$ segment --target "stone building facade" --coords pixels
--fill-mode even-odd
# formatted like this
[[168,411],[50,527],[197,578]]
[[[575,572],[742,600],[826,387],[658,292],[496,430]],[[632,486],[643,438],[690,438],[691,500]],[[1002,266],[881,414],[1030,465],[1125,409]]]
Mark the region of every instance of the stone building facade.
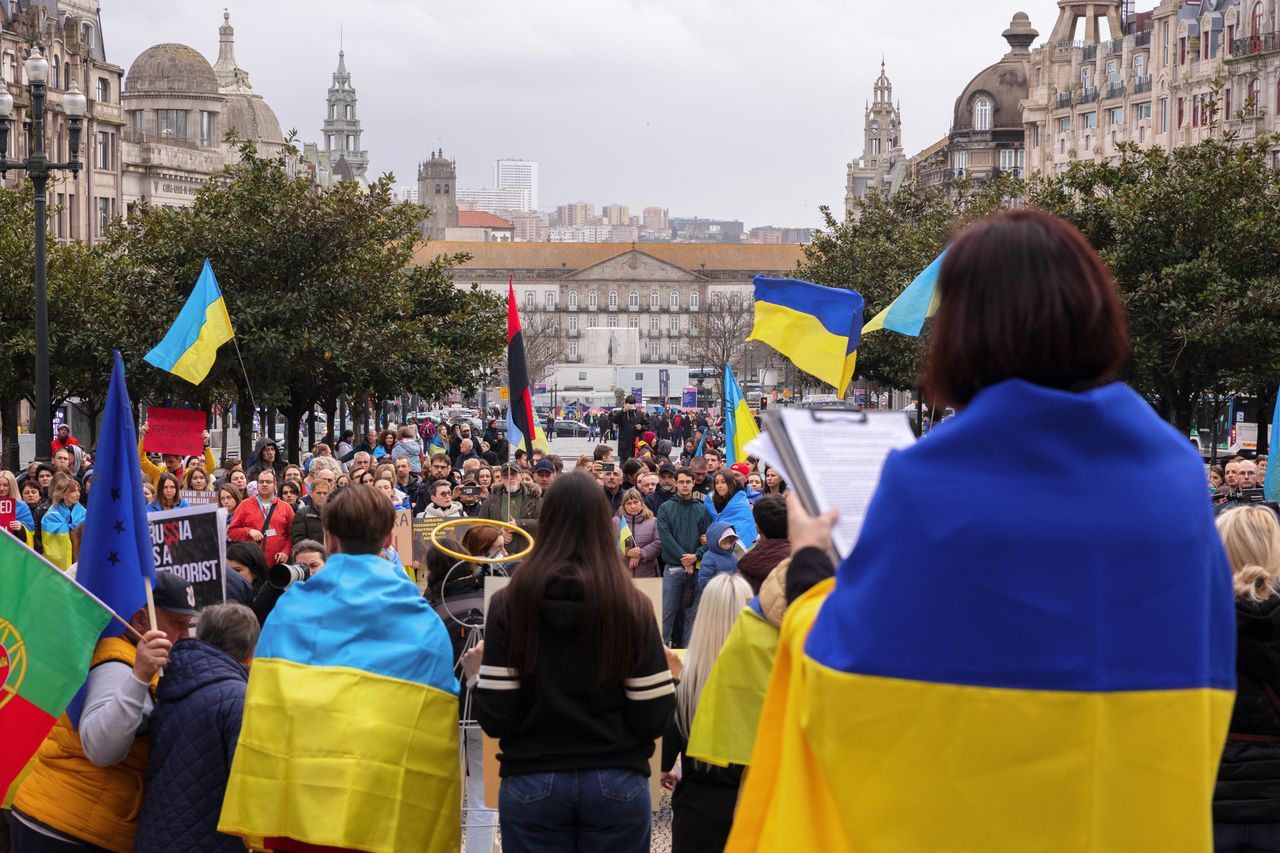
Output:
[[429,209],[420,225],[421,234],[425,240],[442,241],[446,239],[447,229],[458,227],[457,177],[456,162],[445,157],[441,148],[437,149],[429,159],[420,163],[418,171],[418,204]]
[[682,362],[688,354],[688,338],[696,336],[720,297],[737,297],[749,312],[754,276],[761,274],[778,277],[789,275],[803,257],[802,245],[703,244],[617,244],[595,243],[518,243],[432,242],[418,246],[414,263],[427,264],[438,256],[466,252],[472,259],[452,272],[459,287],[473,283],[505,297],[511,279],[526,328],[534,325],[547,328],[557,337],[561,363],[586,363],[585,330],[589,328],[638,329],[641,363]]
[[1122,142],[1168,150],[1197,142],[1228,128],[1244,140],[1280,130],[1280,37],[1277,26],[1277,0],[1162,0],[1152,11],[1126,16],[1121,0],[1059,0],[1060,14],[1048,43],[1032,52],[1030,63],[1031,87],[1023,108],[1029,174],[1058,174],[1076,160],[1118,161]]
[[868,104],[864,113],[864,147],[862,155],[848,164],[846,178],[845,208],[849,216],[855,216],[860,200],[872,192],[888,193],[897,190],[906,174],[906,160],[903,156],[901,144],[902,122],[900,105],[894,104],[892,86],[882,61],[881,72],[873,87],[873,101]]
[[361,142],[362,130],[357,113],[358,99],[345,64],[345,53],[340,50],[338,66],[333,75],[332,84],[328,92],[326,117],[323,128],[324,150],[335,173],[345,177],[349,171],[350,179],[366,184],[369,157]]
[[[22,130],[30,105],[23,66],[32,44],[39,44],[50,66],[47,91],[46,146],[50,158],[63,163],[69,159],[69,124],[61,107],[64,94],[74,84],[87,98],[79,155],[83,166],[77,177],[62,171],[49,183],[50,239],[97,241],[123,205],[120,168],[123,116],[121,109],[121,68],[107,61],[97,3],[92,0],[15,0],[0,5],[0,73],[15,103],[11,121],[9,157],[20,160],[29,154]],[[8,186],[26,179],[25,173],[14,171],[5,179]]]

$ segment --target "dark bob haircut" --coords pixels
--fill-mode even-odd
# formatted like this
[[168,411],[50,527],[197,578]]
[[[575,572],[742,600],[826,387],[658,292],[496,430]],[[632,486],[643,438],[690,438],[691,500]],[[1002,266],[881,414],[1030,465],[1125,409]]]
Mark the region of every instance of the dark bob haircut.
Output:
[[991,217],[964,230],[952,244],[943,263],[938,282],[940,305],[934,318],[924,386],[932,405],[965,406],[984,388],[1015,377],[1042,386],[1076,392],[1096,387],[1112,379],[1129,353],[1129,341],[1124,315],[1111,274],[1082,234],[1067,221],[1037,210],[1019,210]]

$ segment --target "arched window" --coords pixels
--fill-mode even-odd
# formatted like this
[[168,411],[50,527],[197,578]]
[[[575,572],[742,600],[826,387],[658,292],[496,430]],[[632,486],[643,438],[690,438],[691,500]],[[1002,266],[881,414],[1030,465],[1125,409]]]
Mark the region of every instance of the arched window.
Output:
[[1254,37],[1258,37],[1262,35],[1264,11],[1264,4],[1261,2],[1255,2],[1252,10],[1251,21],[1250,36]]
[[639,295],[638,291],[633,290],[629,292],[628,302],[629,308],[635,309],[639,309]]
[[60,75],[61,61],[59,57],[55,56],[51,64],[51,78],[50,80],[51,88],[56,90],[61,88],[60,81]]
[[93,28],[89,23],[82,24],[81,37],[86,53],[91,55],[93,50]]
[[109,103],[111,99],[110,82],[105,78],[98,78],[97,83],[97,101],[104,103]]
[[981,97],[976,100],[974,107],[974,129],[980,131],[989,131],[991,126],[991,102],[985,97]]
[[435,194],[440,196],[441,192],[441,185],[436,183],[435,188]]
[[699,310],[699,294],[696,292],[692,292],[689,297],[689,308],[692,310]]
[[535,305],[535,295],[534,291],[526,291],[525,296],[525,307],[528,309],[533,309]]
[[617,291],[610,291],[608,294],[608,307],[615,310],[618,306],[618,295]]
[[446,183],[443,188],[443,194],[446,195],[450,195],[450,185]]
[[680,296],[678,292],[674,290],[670,292],[669,299],[669,306],[671,310],[678,310],[680,306]]
[[589,309],[594,310],[598,307],[597,291],[590,291],[588,295],[588,305]]
[[1261,108],[1261,82],[1259,78],[1255,78],[1250,81],[1248,88],[1248,98],[1247,107],[1250,115],[1258,115]]
[[345,106],[345,118],[349,120],[353,118],[353,106],[349,104]]
[[568,295],[568,305],[570,309],[576,309],[578,306],[578,295],[576,291],[571,291]]
[[650,311],[656,311],[660,309],[660,297],[658,291],[651,291],[650,298]]

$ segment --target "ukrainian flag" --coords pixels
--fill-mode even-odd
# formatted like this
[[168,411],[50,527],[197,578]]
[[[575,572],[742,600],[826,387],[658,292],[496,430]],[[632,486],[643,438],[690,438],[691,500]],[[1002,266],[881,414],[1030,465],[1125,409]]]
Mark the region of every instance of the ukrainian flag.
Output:
[[757,596],[746,607],[735,622],[715,662],[700,696],[685,752],[688,756],[717,766],[750,765],[755,738],[779,638],[779,629],[766,620]]
[[[947,429],[888,457],[857,543],[834,578],[794,602],[784,618],[778,649],[727,851],[911,851],[1199,853],[1213,849],[1211,804],[1234,697],[1236,636],[1231,571],[1204,495],[1203,466],[1197,454],[1134,393],[1119,383],[1076,394],[1010,380],[982,390]],[[1119,480],[1152,476],[1162,485],[1120,516],[1092,498],[1092,470],[1106,470]],[[973,461],[996,445],[1021,464],[994,472]]]
[[242,837],[252,849],[299,850],[317,846],[386,853],[394,851],[455,852],[460,848],[460,787],[457,688],[447,630],[409,579],[380,556],[336,554],[327,561],[324,571],[288,589],[264,627],[250,673],[243,720],[219,824],[220,831]]
[[919,336],[925,320],[936,313],[940,300],[937,285],[940,270],[946,254],[945,249],[924,271],[920,273],[894,301],[862,327],[862,334],[883,329],[914,337]]
[[835,387],[842,398],[853,376],[862,325],[864,300],[856,291],[826,287],[803,281],[757,276],[754,281],[754,326],[748,340],[756,340],[768,344],[802,370]]
[[758,437],[759,433],[753,414],[744,397],[730,366],[726,365],[724,378],[725,420],[725,463],[730,464],[747,459],[745,448],[748,443]]
[[175,322],[161,342],[144,357],[145,361],[160,369],[170,372],[198,385],[205,379],[214,363],[218,348],[234,337],[227,308],[209,260],[206,259],[201,273],[191,294],[181,310]]

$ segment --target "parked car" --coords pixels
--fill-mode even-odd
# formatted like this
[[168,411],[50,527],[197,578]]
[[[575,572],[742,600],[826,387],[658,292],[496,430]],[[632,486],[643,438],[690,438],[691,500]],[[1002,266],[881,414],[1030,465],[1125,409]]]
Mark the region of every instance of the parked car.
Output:
[[554,437],[586,437],[589,432],[589,428],[584,424],[577,421],[563,419],[553,421],[553,429]]

